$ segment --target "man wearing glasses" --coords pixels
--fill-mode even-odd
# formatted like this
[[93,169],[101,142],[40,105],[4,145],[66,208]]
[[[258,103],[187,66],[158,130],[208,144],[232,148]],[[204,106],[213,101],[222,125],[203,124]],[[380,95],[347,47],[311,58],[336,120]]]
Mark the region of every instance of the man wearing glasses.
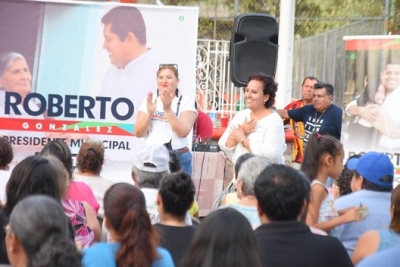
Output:
[[[157,85],[156,80],[156,73],[159,67],[159,63],[153,51],[147,47],[146,30],[146,26],[142,15],[138,9],[134,7],[121,6],[112,9],[103,16],[101,21],[104,25],[103,33],[104,35],[103,49],[107,51],[112,65],[108,70],[104,76],[100,95],[106,97],[111,97],[111,101],[122,97],[127,98],[133,103],[134,109],[133,117],[128,122],[135,122],[140,104],[142,99],[146,97],[148,92],[156,92]],[[110,111],[107,107],[105,121],[115,120]],[[126,114],[129,108],[119,104],[119,114]]]

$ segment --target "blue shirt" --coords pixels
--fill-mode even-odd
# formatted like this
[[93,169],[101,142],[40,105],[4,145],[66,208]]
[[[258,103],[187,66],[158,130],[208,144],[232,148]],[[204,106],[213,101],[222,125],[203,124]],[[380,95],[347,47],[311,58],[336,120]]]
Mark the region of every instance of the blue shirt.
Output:
[[229,207],[234,209],[238,211],[246,217],[251,225],[253,230],[254,230],[261,225],[261,223],[258,214],[257,207],[246,206],[238,204],[232,204],[224,207],[228,208]]
[[378,253],[366,258],[360,262],[357,266],[358,267],[375,267],[379,266],[390,267],[398,267],[400,262],[400,246],[397,246],[397,247]]
[[391,192],[379,192],[367,190],[361,190],[341,197],[339,197],[336,201],[335,205],[337,210],[342,210],[353,206],[358,207],[361,205],[368,207],[368,215],[364,220],[347,223],[341,225],[335,228],[331,232],[331,234],[339,239],[343,244],[349,254],[352,255],[356,244],[361,235],[368,231],[373,230],[388,229],[391,220],[391,216],[389,210],[391,202],[390,200],[391,196]]
[[378,247],[377,252],[385,251],[385,250],[398,246],[400,246],[400,234],[388,229],[384,229],[378,231],[380,238],[379,246]]
[[[117,267],[116,258],[116,254],[120,246],[120,243],[98,243],[84,250],[83,251],[82,265],[85,267],[100,267],[98,266],[107,267]],[[153,261],[152,267],[175,267],[171,257],[170,253],[165,249],[161,248],[157,248],[157,251],[160,257],[160,258]]]

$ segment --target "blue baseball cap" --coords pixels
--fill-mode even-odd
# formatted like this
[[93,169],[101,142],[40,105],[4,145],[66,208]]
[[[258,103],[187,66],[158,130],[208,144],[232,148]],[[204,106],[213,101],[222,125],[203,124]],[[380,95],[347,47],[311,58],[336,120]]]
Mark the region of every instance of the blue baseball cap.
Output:
[[346,163],[346,166],[348,169],[353,171],[356,170],[356,166],[360,158],[361,157],[356,158],[358,157],[352,157],[354,158],[350,158]]
[[377,185],[388,188],[391,188],[393,183],[391,182],[384,182],[380,179],[386,175],[390,175],[394,176],[394,166],[387,155],[382,153],[374,152],[369,152],[358,158],[354,158],[350,160],[347,164],[347,168],[351,170],[355,170],[365,179]]

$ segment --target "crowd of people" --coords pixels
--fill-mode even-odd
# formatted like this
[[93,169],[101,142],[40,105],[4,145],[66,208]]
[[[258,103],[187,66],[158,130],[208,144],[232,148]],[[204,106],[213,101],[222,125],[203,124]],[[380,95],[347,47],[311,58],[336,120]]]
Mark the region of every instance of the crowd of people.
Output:
[[[143,100],[138,117],[137,135],[146,137],[143,146],[135,150],[131,173],[132,183],[113,183],[100,175],[105,160],[103,143],[95,140],[86,140],[81,146],[74,166],[70,149],[63,140],[55,140],[47,143],[38,154],[26,157],[8,171],[13,159],[13,150],[6,138],[0,137],[0,172],[10,175],[2,181],[5,194],[0,213],[0,223],[5,227],[0,229],[0,263],[15,266],[254,266],[370,266],[379,261],[385,261],[387,266],[395,266],[400,250],[400,187],[393,189],[394,166],[387,155],[373,151],[352,157],[343,165],[345,157],[343,146],[340,141],[339,117],[342,111],[332,104],[333,87],[325,83],[317,83],[314,77],[306,77],[304,84],[308,84],[306,92],[313,91],[312,102],[301,107],[277,111],[273,108],[277,86],[272,77],[261,73],[251,75],[244,93],[247,109],[236,114],[218,143],[236,167],[232,185],[224,196],[218,208],[201,220],[195,217],[198,207],[195,197],[195,187],[191,173],[191,152],[187,150],[188,136],[196,118],[196,110],[191,100],[180,95],[178,88],[178,71],[175,65],[161,65],[157,73],[158,89],[157,97],[151,93]],[[304,123],[303,144],[295,152],[294,161],[300,163],[299,170],[284,164],[283,155],[285,148],[284,119],[290,119]],[[327,182],[332,178],[337,191]]]
[[[0,224],[5,227],[0,229],[0,263],[16,266],[267,266],[373,266],[378,262],[385,262],[385,266],[394,266],[400,250],[400,188],[393,189],[394,165],[386,154],[373,151],[349,157],[344,165],[345,155],[344,146],[341,142],[343,110],[333,103],[334,87],[309,75],[302,83],[302,97],[281,110],[274,107],[278,86],[273,77],[260,72],[251,74],[244,89],[245,109],[236,113],[218,142],[219,146],[234,166],[234,176],[229,186],[221,192],[213,212],[199,220],[192,171],[192,154],[189,148],[189,133],[195,132],[194,142],[198,142],[212,136],[212,122],[207,115],[198,111],[194,100],[179,91],[178,64],[160,64],[156,73],[157,92],[149,91],[139,106],[134,131],[135,136],[143,139],[143,147],[135,147],[131,173],[131,183],[115,183],[100,175],[106,159],[104,143],[91,137],[81,144],[74,164],[70,148],[64,140],[51,140],[35,155],[29,150],[17,153],[24,158],[13,164],[15,152],[7,138],[0,137]],[[395,108],[392,102],[400,82],[398,71],[400,64],[390,61],[380,75],[382,83],[373,98],[366,93],[349,103],[345,110],[346,114],[356,117],[351,128],[363,129],[363,135],[374,136],[379,148],[395,148],[397,135],[396,119],[385,114]],[[16,52],[1,57],[0,98],[7,92],[17,92],[23,97],[30,92],[31,74],[25,58]],[[105,49],[112,50],[111,41],[115,36],[116,13],[112,11],[104,15]],[[284,153],[287,148],[284,129],[285,125],[291,125],[295,134],[293,155],[291,166],[284,165]],[[127,66],[127,62],[120,62],[119,58],[112,56],[111,61],[117,68]],[[33,102],[32,109],[38,108]]]
[[[193,130],[195,143],[212,136],[212,122],[206,114],[198,111],[194,100],[179,91],[179,73],[177,64],[159,64],[147,43],[143,17],[136,8],[119,7],[108,11],[101,20],[105,39],[103,48],[107,50],[112,65],[106,73],[99,96],[122,97],[135,100],[134,135],[143,140],[143,146],[122,152],[134,154],[131,163],[123,156],[112,158],[119,150],[108,154],[109,160],[131,164],[130,183],[114,183],[101,175],[106,160],[104,143],[88,135],[80,146],[74,163],[70,148],[64,140],[51,140],[36,154],[26,147],[14,150],[7,138],[0,137],[0,226],[0,264],[41,267],[60,266],[160,267],[247,266],[333,266],[397,266],[400,261],[400,186],[393,189],[394,165],[386,154],[371,150],[376,147],[380,150],[399,148],[398,112],[397,95],[400,91],[400,63],[388,62],[381,74],[381,84],[373,95],[367,90],[345,108],[345,113],[353,118],[346,144],[341,143],[343,110],[333,103],[334,87],[309,75],[302,83],[302,97],[281,110],[274,107],[278,86],[273,77],[260,72],[251,74],[244,90],[245,109],[236,113],[217,143],[235,168],[231,184],[221,193],[214,210],[204,218],[198,218],[199,205],[196,200],[189,135]],[[46,114],[35,116],[24,113],[20,104],[5,115],[4,102],[7,92],[18,93],[23,100],[31,90],[32,75],[25,59],[21,54],[13,52],[0,56],[0,117],[46,119]],[[291,166],[284,165],[284,153],[287,148],[284,127],[290,124],[295,133],[294,148]],[[344,146],[350,144],[365,145],[369,139],[366,153],[349,157],[344,165],[345,155]],[[33,100],[26,103],[34,112],[40,108]],[[138,31],[125,28],[124,24],[138,26]],[[133,92],[132,87],[152,89]],[[23,159],[13,162],[16,153]],[[118,80],[121,84],[116,91],[114,85]],[[147,66],[136,64],[140,58]],[[358,131],[361,135],[353,135],[350,131]],[[110,110],[104,115],[108,120]],[[3,131],[5,137],[11,131]]]

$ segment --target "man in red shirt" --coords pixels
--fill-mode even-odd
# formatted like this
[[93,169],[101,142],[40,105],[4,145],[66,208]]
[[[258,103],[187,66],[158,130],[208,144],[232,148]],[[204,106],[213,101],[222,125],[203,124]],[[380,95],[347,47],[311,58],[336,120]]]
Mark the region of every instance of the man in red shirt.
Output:
[[[303,140],[305,133],[304,126],[304,122],[296,122],[290,119],[287,119],[283,121],[285,125],[290,124],[294,132],[294,139],[292,161],[292,167],[299,168],[299,164],[302,162],[303,156]],[[317,78],[311,76],[307,76],[303,81],[301,89],[302,93],[302,98],[298,100],[292,102],[288,104],[285,108],[285,110],[291,110],[300,108],[306,105],[312,104],[313,97],[313,93],[314,85],[318,82]]]

